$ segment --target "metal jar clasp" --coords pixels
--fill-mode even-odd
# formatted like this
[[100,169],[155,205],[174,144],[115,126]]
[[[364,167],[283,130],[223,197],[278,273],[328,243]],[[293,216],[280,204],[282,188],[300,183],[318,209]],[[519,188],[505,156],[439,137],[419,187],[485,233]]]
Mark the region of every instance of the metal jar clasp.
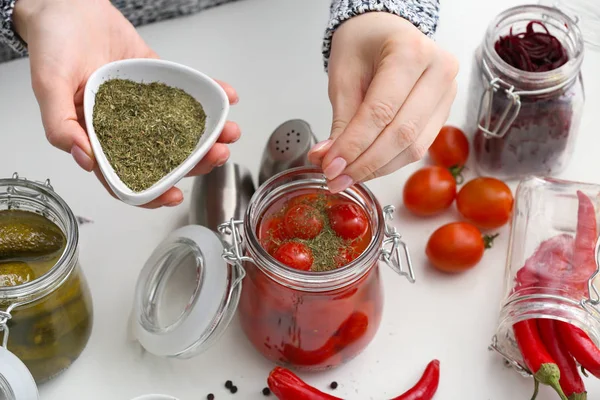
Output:
[[[380,253],[380,259],[383,261],[398,274],[407,278],[410,283],[415,283],[416,280],[412,263],[408,247],[405,242],[401,239],[401,235],[397,231],[395,227],[390,223],[393,218],[393,214],[395,210],[395,206],[389,205],[383,208],[385,223],[385,236]],[[402,258],[404,258],[407,266],[407,270],[405,270]]]
[[8,322],[12,317],[12,316],[9,311],[4,311],[0,310],[0,332],[3,332],[3,338],[2,342],[0,346],[1,347],[7,348],[9,333]]

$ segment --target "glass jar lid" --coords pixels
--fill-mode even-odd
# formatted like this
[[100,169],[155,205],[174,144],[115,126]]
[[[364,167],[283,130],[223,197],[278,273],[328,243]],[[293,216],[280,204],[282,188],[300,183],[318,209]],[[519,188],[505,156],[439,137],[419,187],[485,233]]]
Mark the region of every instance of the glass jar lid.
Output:
[[13,400],[34,400],[39,399],[37,387],[33,377],[23,362],[16,356],[4,347],[0,346],[0,399]]
[[596,0],[539,0],[539,4],[557,8],[569,15],[573,18],[580,27],[583,34],[584,42],[595,50],[600,50],[600,3]]
[[153,252],[141,272],[136,286],[132,322],[133,335],[145,350],[158,356],[167,357],[190,358],[204,351],[221,336],[231,321],[238,304],[244,272],[240,266],[227,264],[223,258],[223,244],[215,232],[198,225],[190,225],[178,229],[170,234]]

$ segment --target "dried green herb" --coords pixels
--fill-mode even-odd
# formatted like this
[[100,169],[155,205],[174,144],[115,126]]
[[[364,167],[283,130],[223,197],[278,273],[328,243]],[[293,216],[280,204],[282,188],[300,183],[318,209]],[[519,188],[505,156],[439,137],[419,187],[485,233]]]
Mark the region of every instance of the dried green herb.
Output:
[[301,201],[300,203],[311,205],[322,217],[324,224],[322,231],[315,238],[307,240],[297,239],[293,239],[305,244],[311,250],[313,257],[313,264],[310,271],[317,272],[321,272],[330,271],[336,269],[340,266],[340,253],[345,251],[350,252],[354,251],[351,246],[351,242],[339,237],[332,229],[329,222],[326,211],[327,205],[327,198],[323,193],[319,193],[315,199]]
[[206,115],[201,104],[183,90],[155,82],[146,84],[120,79],[113,79],[105,82],[99,87],[93,112],[93,126],[107,159],[125,185],[136,192],[147,189],[182,163],[194,150],[205,129]]

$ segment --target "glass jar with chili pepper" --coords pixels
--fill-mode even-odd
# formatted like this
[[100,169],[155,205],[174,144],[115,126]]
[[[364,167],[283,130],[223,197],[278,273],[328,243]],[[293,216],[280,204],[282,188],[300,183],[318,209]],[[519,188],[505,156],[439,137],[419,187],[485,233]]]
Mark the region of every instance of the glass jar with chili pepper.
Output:
[[534,5],[513,7],[502,13],[491,22],[482,43],[475,53],[470,89],[468,128],[473,135],[472,139],[476,170],[481,175],[488,175],[507,180],[518,179],[531,175],[552,176],[561,172],[570,160],[579,126],[584,104],[584,91],[581,74],[581,68],[584,55],[584,42],[577,24],[568,16],[556,8]]
[[[531,177],[521,181],[516,193],[515,207],[509,244],[504,291],[498,326],[491,347],[503,356],[508,363],[523,373],[532,373],[538,382],[548,384],[563,391],[567,397],[585,391],[574,361],[588,365],[590,373],[600,373],[600,317],[600,296],[597,288],[598,260],[600,253],[598,218],[600,214],[600,186],[547,178]],[[588,353],[576,352],[583,346],[588,346]],[[581,340],[572,340],[573,335],[579,336]],[[590,362],[586,361],[585,357],[597,360]]]
[[137,289],[132,324],[135,339],[147,350],[157,355],[188,358],[208,348],[223,332],[237,309],[243,330],[251,343],[263,356],[277,364],[304,370],[320,370],[336,367],[352,359],[368,346],[377,331],[382,317],[383,293],[378,262],[382,260],[401,275],[414,283],[414,276],[407,247],[391,223],[393,207],[382,207],[365,185],[356,185],[337,195],[329,194],[323,174],[317,169],[302,167],[280,173],[263,184],[255,193],[249,204],[243,221],[232,220],[218,227],[222,237],[204,227],[191,225],[174,231],[155,251],[142,271]]

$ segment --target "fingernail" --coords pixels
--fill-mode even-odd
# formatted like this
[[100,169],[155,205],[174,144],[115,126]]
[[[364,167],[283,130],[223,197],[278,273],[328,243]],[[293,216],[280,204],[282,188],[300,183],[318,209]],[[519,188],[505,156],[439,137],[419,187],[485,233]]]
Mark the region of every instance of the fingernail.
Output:
[[337,157],[323,170],[324,174],[328,180],[332,180],[339,176],[343,172],[347,165],[346,161],[342,157]]
[[183,202],[183,198],[181,199],[164,205],[167,207],[174,207],[179,205]]
[[320,151],[324,150],[326,147],[330,145],[332,141],[329,138],[328,140],[322,141],[316,144],[310,149],[309,154],[313,154]]
[[87,153],[82,150],[78,145],[74,145],[71,150],[71,154],[74,159],[79,166],[90,173],[93,170],[94,164],[93,160],[89,157]]
[[352,178],[350,176],[346,175],[342,175],[331,181],[327,183],[329,189],[333,194],[341,192],[352,186],[353,182]]

